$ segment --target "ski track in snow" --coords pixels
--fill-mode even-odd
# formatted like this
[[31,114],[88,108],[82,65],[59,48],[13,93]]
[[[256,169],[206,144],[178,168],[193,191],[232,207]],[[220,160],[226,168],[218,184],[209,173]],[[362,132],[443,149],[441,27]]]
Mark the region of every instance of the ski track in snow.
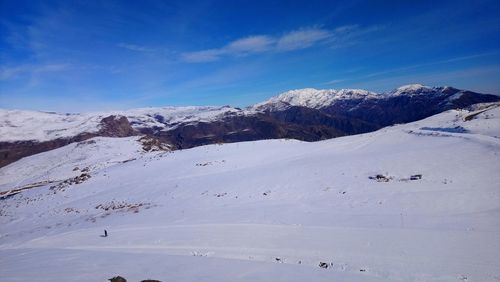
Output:
[[[200,225],[137,227],[116,227],[106,240],[94,236],[101,230],[95,229],[82,230],[36,239],[17,246],[6,247],[2,250],[17,249],[37,249],[110,252],[141,255],[160,254],[172,256],[198,256],[212,258],[231,259],[275,263],[277,258],[283,263],[308,266],[316,268],[319,262],[332,263],[330,271],[357,274],[363,270],[366,280],[371,277],[399,281],[418,280],[432,277],[417,274],[422,270],[434,269],[437,273],[459,273],[461,269],[473,267],[477,275],[494,272],[499,265],[491,262],[495,260],[499,246],[496,233],[467,233],[443,231],[409,229],[405,230],[389,229],[338,228],[303,226],[287,226],[247,224]],[[479,250],[476,243],[479,239],[486,243]],[[403,268],[412,271],[406,275],[397,270]],[[432,279],[456,278],[439,275]],[[481,254],[482,261],[477,261],[475,253]],[[463,257],[462,252],[468,253],[472,256]],[[85,240],[85,245],[74,244]],[[431,263],[428,258],[433,258]]]

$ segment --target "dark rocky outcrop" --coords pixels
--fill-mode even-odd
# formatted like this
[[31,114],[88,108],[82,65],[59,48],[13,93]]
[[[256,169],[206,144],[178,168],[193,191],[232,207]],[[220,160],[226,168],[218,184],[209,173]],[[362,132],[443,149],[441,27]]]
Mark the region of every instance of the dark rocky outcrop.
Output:
[[119,276],[115,276],[115,277],[108,279],[109,281],[114,282],[127,282],[127,280],[123,277]]
[[125,137],[135,135],[135,131],[128,120],[125,116],[116,116],[112,115],[104,118],[101,121],[101,128],[99,132],[98,131],[98,136],[111,137]]
[[306,141],[315,141],[371,131],[375,129],[374,125],[354,119],[330,115],[317,110],[303,107],[291,107],[279,112],[265,112],[252,115],[238,115],[228,116],[220,120],[211,122],[202,122],[180,126],[168,131],[153,132],[149,129],[141,130],[145,134],[152,134],[164,141],[171,144],[177,149],[184,149],[202,145],[221,143],[227,143],[268,139],[288,138]]

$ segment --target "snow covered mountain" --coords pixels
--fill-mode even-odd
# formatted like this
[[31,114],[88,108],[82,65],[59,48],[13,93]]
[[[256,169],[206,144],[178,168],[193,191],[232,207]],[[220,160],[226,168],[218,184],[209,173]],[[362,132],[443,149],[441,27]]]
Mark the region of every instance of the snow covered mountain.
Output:
[[407,85],[404,85],[389,93],[389,95],[395,96],[404,95],[420,95],[424,94],[426,95],[435,93],[440,94],[442,88],[433,88],[419,84],[411,84]]
[[173,107],[133,109],[126,111],[119,111],[77,114],[12,110],[0,109],[0,167],[25,156],[57,148],[71,143],[85,140],[96,136],[113,137],[124,137],[173,130],[179,127],[184,127],[200,123],[209,123],[220,119],[226,116],[242,114],[241,110],[227,106],[221,107],[196,107]]
[[340,100],[374,99],[380,97],[376,93],[358,89],[345,89],[337,90],[333,89],[319,90],[312,88],[304,88],[306,89],[291,90],[283,93],[278,96],[272,98],[265,102],[253,106],[257,108],[265,107],[266,105],[279,103],[288,104],[294,106],[299,106],[313,108],[321,108],[326,107]]
[[155,128],[158,130],[170,130],[182,124],[186,124],[204,122],[210,122],[219,119],[225,115],[242,113],[242,111],[228,106],[220,107],[198,107],[192,106],[190,107],[142,108],[125,111],[119,111],[73,114],[63,114],[51,112],[24,111],[16,110],[8,110],[0,109],[0,142],[27,141],[36,141],[40,142],[53,140],[61,138],[69,138],[84,133],[97,133],[104,125],[100,122],[105,118],[111,116],[122,116],[127,118],[133,128],[137,130],[145,128]]
[[284,105],[305,107],[319,109],[323,109],[347,102],[350,103],[354,102],[361,103],[366,101],[377,102],[403,97],[423,96],[430,99],[438,97],[451,103],[465,95],[478,94],[465,90],[461,90],[451,87],[431,87],[418,84],[411,84],[402,86],[388,93],[377,93],[359,89],[342,89],[338,90],[332,89],[321,90],[310,88],[292,90],[285,92],[262,103],[256,104],[253,108],[260,109],[266,109],[278,105]]
[[97,136],[110,137],[121,137],[139,135],[147,135],[155,138],[174,149],[184,149],[202,145],[267,139],[290,138],[307,141],[314,141],[373,131],[389,125],[415,121],[450,109],[463,108],[476,103],[499,101],[499,96],[481,94],[449,87],[429,87],[415,84],[403,86],[389,93],[378,94],[364,90],[349,89],[337,90],[327,90],[305,89],[288,91],[265,102],[243,109],[226,106],[222,107],[171,107],[134,109],[126,111],[74,114],[64,114],[28,111],[0,110],[0,167],[26,156],[49,150]]
[[[153,141],[135,137],[96,137],[28,157],[0,168],[0,276],[2,281],[104,281],[118,274],[134,282],[149,278],[168,281],[496,281],[500,275],[500,189],[500,103],[474,105],[468,110],[451,110],[416,122],[384,128],[374,132],[311,143],[294,140],[269,140],[205,146],[177,151],[151,146]],[[102,237],[105,228],[109,237]]]
[[340,90],[327,90],[305,89],[288,91],[263,103],[255,105],[256,109],[271,112],[285,111],[294,107],[305,107],[317,110],[323,114],[340,116],[352,120],[361,121],[367,123],[376,129],[391,125],[410,122],[425,118],[450,109],[464,108],[477,103],[500,101],[500,96],[475,93],[470,91],[457,89],[452,87],[430,87],[419,84],[412,84],[399,87],[391,92],[377,94],[363,90],[346,89]]

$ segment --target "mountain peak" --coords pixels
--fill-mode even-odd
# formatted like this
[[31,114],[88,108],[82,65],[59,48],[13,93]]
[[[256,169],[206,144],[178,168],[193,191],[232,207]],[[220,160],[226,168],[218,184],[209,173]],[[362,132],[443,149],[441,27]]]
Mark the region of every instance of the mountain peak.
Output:
[[361,89],[342,89],[338,90],[334,89],[325,89],[306,88],[300,89],[290,90],[270,99],[267,101],[255,106],[261,106],[267,104],[271,104],[282,103],[294,106],[302,106],[312,108],[320,108],[331,105],[334,102],[338,100],[351,99],[363,99],[377,95],[376,93]]
[[398,95],[410,93],[411,94],[417,93],[426,92],[432,91],[433,88],[420,84],[407,84],[409,85],[404,85],[391,92],[391,94],[396,96]]

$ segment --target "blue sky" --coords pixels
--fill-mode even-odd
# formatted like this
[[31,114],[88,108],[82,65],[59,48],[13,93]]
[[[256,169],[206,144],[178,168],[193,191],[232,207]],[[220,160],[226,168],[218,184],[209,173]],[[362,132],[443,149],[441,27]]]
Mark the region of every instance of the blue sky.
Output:
[[407,83],[421,83],[432,86],[448,85],[480,92],[500,94],[500,1],[313,1],[145,1],[41,1],[1,0],[0,5],[0,107],[72,112],[172,105],[223,105],[246,106],[266,99],[286,90],[306,87],[325,88],[361,88],[378,92],[387,91]]

